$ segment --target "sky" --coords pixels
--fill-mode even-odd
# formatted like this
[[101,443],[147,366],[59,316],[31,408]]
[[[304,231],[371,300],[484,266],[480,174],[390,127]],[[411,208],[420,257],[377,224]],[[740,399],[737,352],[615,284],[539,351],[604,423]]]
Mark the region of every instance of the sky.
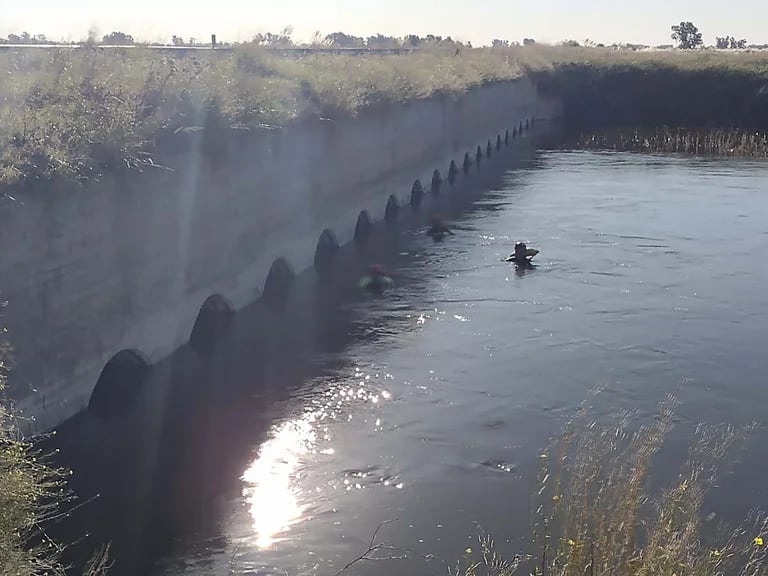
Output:
[[587,39],[602,43],[626,42],[656,45],[669,43],[670,26],[683,20],[693,21],[702,32],[706,43],[714,43],[715,36],[732,35],[757,44],[768,43],[768,3],[764,0],[645,0],[641,2],[627,0],[305,0],[13,0],[0,0],[0,36],[26,31],[32,34],[45,34],[54,40],[81,40],[94,28],[102,35],[117,29],[145,41],[169,41],[172,34],[206,40],[215,32],[220,41],[243,41],[260,32],[276,32],[291,25],[296,39],[308,40],[316,30],[325,34],[338,31],[364,36],[380,33],[393,36],[435,34],[483,45],[495,38],[521,41],[526,36],[541,42],[556,42],[568,39],[580,41]]

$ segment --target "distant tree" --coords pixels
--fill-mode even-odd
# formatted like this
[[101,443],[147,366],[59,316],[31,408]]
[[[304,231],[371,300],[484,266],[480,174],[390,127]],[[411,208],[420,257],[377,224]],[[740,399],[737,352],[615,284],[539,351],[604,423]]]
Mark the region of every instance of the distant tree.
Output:
[[492,42],[492,47],[497,48],[506,48],[510,46],[510,42],[507,40],[497,39],[493,39]]
[[580,45],[578,41],[572,40],[565,40],[560,43],[561,46],[568,47],[580,47]]
[[536,44],[536,42],[534,39],[530,38],[524,38],[523,43],[524,46],[528,46]]
[[35,43],[34,38],[27,32],[23,32],[20,34],[8,34],[7,42],[11,44],[28,44]]
[[723,37],[716,37],[716,49],[744,49],[747,47],[747,43],[746,39],[742,39],[738,40],[734,37],[730,36]]
[[444,44],[445,41],[443,37],[438,35],[429,34],[420,40],[422,44],[431,45],[439,45]]
[[171,40],[173,45],[176,46],[182,46],[186,43],[185,42],[182,36],[173,35]]
[[365,40],[361,37],[349,35],[342,32],[334,32],[336,33],[328,34],[325,38],[325,44],[337,48],[359,48],[365,46]]
[[410,34],[403,37],[402,45],[406,48],[415,48],[422,44],[422,40],[418,35]]
[[671,38],[678,42],[678,47],[681,49],[693,49],[702,45],[703,43],[702,35],[697,27],[690,21],[684,21],[677,25],[671,26],[672,32]]
[[118,31],[114,31],[109,34],[103,36],[102,41],[103,44],[112,45],[131,45],[135,44],[133,37],[129,35]]
[[27,32],[23,32],[20,34],[9,34],[7,40],[0,37],[0,44],[4,43],[19,44],[43,44],[48,43],[47,37],[43,34],[31,35]]
[[390,36],[385,36],[381,34],[378,34],[374,36],[369,36],[366,40],[366,47],[373,49],[393,49],[399,47],[399,42],[397,38]]

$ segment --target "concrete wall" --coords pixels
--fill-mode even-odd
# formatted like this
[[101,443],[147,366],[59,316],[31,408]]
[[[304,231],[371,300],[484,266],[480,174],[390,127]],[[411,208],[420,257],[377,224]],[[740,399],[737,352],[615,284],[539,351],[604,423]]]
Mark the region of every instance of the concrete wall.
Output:
[[200,130],[179,135],[159,157],[165,168],[150,168],[141,173],[109,175],[86,187],[51,187],[4,200],[0,206],[0,291],[8,304],[4,318],[15,353],[10,382],[10,398],[29,420],[24,427],[27,432],[47,430],[84,409],[106,363],[120,350],[138,350],[151,362],[162,358],[187,341],[203,302],[212,294],[221,294],[237,310],[258,298],[273,260],[284,256],[297,272],[311,265],[318,239],[324,229],[332,229],[341,244],[351,240],[358,215],[364,208],[376,219],[382,219],[389,195],[393,193],[406,205],[415,179],[419,178],[428,190],[435,168],[446,178],[451,159],[460,166],[465,152],[473,152],[528,119],[557,116],[558,105],[539,98],[533,85],[524,80],[481,87],[460,98],[436,98],[370,111],[356,119],[307,123],[278,130],[233,131],[210,145]]

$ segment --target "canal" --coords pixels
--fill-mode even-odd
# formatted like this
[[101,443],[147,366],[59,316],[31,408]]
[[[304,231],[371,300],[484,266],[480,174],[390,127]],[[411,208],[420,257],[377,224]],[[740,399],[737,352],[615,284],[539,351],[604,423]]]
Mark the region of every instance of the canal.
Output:
[[[71,521],[87,548],[104,538],[113,539],[117,573],[182,574],[333,574],[365,550],[377,526],[386,521],[378,536],[399,559],[355,565],[355,573],[377,575],[398,571],[442,574],[483,531],[492,534],[508,554],[526,551],[539,455],[587,397],[598,422],[627,409],[646,421],[668,393],[678,396],[677,425],[659,465],[659,478],[673,475],[696,423],[743,425],[764,420],[768,369],[768,264],[768,183],[764,162],[606,153],[543,151],[521,156],[512,168],[486,178],[481,188],[455,198],[447,190],[437,207],[455,227],[455,235],[436,243],[424,234],[426,219],[404,215],[399,226],[381,226],[366,254],[347,247],[335,277],[323,282],[305,274],[283,311],[257,305],[237,316],[235,333],[225,352],[203,362],[184,350],[155,370],[174,381],[154,428],[139,416],[97,450],[78,449],[74,439],[97,426],[81,416],[58,433],[63,461],[74,467],[81,502]],[[731,462],[706,506],[707,513],[738,522],[752,506],[768,503],[768,488],[763,479],[768,455],[758,427],[743,453]],[[371,261],[382,262],[391,272],[395,285],[381,296],[367,295],[356,284]],[[520,270],[503,261],[519,239],[540,250],[534,269]]]

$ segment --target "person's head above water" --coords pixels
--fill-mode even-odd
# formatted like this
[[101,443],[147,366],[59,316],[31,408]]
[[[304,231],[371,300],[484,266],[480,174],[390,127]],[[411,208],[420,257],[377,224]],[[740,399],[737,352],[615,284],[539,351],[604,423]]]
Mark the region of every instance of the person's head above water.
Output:
[[516,259],[525,259],[527,254],[527,247],[525,243],[521,242],[516,242],[514,254]]
[[381,276],[385,275],[385,270],[383,266],[378,264],[372,264],[369,266],[369,270],[372,276]]

